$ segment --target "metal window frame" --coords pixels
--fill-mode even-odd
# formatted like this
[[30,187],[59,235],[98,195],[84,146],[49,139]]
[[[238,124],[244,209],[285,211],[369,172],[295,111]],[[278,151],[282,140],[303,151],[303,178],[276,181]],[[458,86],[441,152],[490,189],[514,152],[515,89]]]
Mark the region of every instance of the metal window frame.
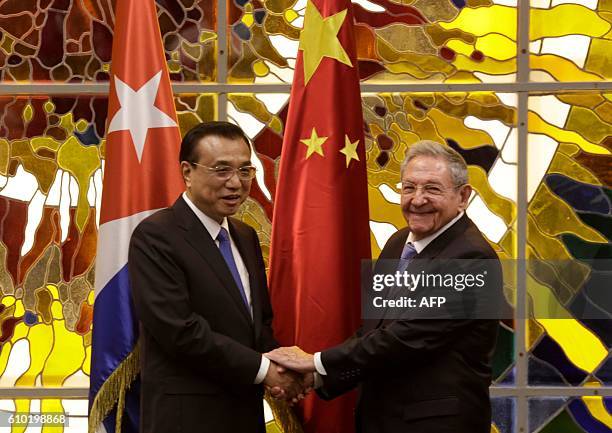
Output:
[[[612,387],[603,387],[599,388],[585,387],[525,386],[527,387],[509,386],[492,386],[490,389],[491,398],[516,397],[528,398],[535,397],[584,397],[589,396],[600,397],[598,396],[608,397],[612,396]],[[0,387],[0,399],[32,398],[37,399],[88,399],[89,388],[79,387]]]
[[[612,81],[598,82],[523,82],[517,81],[509,83],[433,83],[395,82],[387,84],[376,82],[365,82],[360,85],[361,93],[421,93],[444,92],[476,92],[481,91],[503,93],[543,94],[561,91],[568,92],[601,91],[612,91]],[[0,94],[5,95],[98,95],[103,96],[108,94],[110,84],[93,82],[83,83],[59,83],[55,84],[2,82],[0,86]],[[173,83],[172,87],[174,94],[195,93],[214,93],[219,94],[219,106],[222,101],[227,101],[227,93],[290,93],[291,85],[287,83],[235,84],[231,83],[193,83]],[[226,107],[218,107],[218,119],[226,119]]]
[[[517,217],[516,222],[517,244],[517,258],[524,259],[526,253],[527,207],[527,179],[528,99],[530,94],[543,94],[561,91],[567,92],[612,90],[612,81],[592,82],[530,82],[529,77],[529,34],[530,0],[518,0],[517,61],[517,81],[507,83],[462,83],[374,82],[368,81],[361,84],[361,93],[400,93],[461,92],[489,91],[518,94],[518,118]],[[526,345],[526,321],[522,319],[526,306],[526,270],[523,260],[519,260],[517,280],[517,307],[515,317],[514,350],[515,362],[515,384],[508,386],[491,386],[491,397],[516,398],[515,433],[526,433],[529,427],[529,397],[561,397],[612,396],[612,385],[597,388],[573,386],[564,387],[544,386],[530,386],[528,382],[528,353]],[[217,0],[217,83],[174,83],[172,87],[175,94],[186,93],[213,93],[218,94],[217,119],[227,119],[228,93],[289,93],[291,85],[287,83],[269,84],[236,84],[228,83],[227,61],[229,57],[227,14],[226,0]],[[107,95],[109,87],[108,83],[6,83],[0,83],[0,95]],[[60,387],[51,388],[33,387],[0,388],[0,399],[26,398],[43,399],[47,398],[78,399],[88,399],[88,388]]]

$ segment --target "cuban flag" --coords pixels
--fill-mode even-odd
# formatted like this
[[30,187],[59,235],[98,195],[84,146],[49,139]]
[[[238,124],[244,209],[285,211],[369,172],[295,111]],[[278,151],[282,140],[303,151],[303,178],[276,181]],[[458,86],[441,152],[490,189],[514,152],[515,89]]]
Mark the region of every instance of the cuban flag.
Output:
[[89,404],[89,432],[129,433],[138,431],[139,396],[138,391],[139,356],[138,349],[138,322],[133,308],[127,264],[129,242],[133,230],[145,218],[160,209],[170,206],[184,189],[178,162],[180,136],[169,77],[161,42],[161,37],[154,0],[117,0],[109,96],[108,122],[102,198],[97,252]]

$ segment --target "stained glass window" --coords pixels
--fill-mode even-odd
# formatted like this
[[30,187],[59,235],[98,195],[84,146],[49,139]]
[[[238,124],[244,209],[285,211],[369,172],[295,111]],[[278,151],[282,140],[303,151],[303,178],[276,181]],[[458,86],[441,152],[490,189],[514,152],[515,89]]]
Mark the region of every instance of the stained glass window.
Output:
[[497,397],[491,399],[492,415],[492,420],[491,433],[513,433],[514,431],[516,407],[516,402],[514,398],[510,397]]
[[[58,1],[8,0],[0,3],[0,81],[52,80],[62,82],[107,81],[109,76],[112,48],[115,0],[64,0]],[[216,29],[216,2],[207,0],[189,1],[167,0],[157,0],[159,22],[167,61],[172,79],[178,81],[212,81],[216,79],[217,36]]]
[[[510,275],[510,280],[524,278],[529,317],[501,321],[493,361],[492,432],[597,433],[612,429],[612,309],[609,295],[588,282],[603,277],[591,259],[612,259],[612,44],[612,2],[608,0],[353,0],[367,150],[372,253],[375,258],[390,235],[405,224],[398,208],[399,164],[408,146],[419,139],[434,139],[458,150],[466,158],[474,191],[467,211],[502,259],[525,257],[532,260],[567,260],[568,267],[553,266],[546,275],[528,266],[524,275]],[[17,398],[0,393],[0,417],[15,412],[69,412],[71,419],[64,432],[83,431],[86,420],[96,235],[102,179],[107,108],[106,88],[112,45],[115,0],[7,0],[0,3],[0,388],[36,387]],[[226,118],[241,125],[252,139],[258,173],[249,198],[237,215],[256,229],[267,261],[277,172],[292,80],[307,0],[156,0],[165,53],[174,86],[181,133],[200,121]],[[544,292],[564,319],[538,316],[536,300]],[[72,398],[40,398],[39,390],[73,390]],[[580,316],[575,306],[596,307],[607,319]],[[266,405],[267,431],[281,431]],[[510,301],[517,294],[515,281],[510,281],[506,294]],[[38,92],[23,91],[22,84],[37,86]]]
[[607,399],[600,396],[570,397],[555,397],[529,398],[529,432],[550,433],[560,432],[577,433],[606,432],[611,428],[609,411]]
[[[516,7],[484,1],[425,1],[399,2],[380,0],[362,0],[352,2],[360,73],[362,80],[462,82],[485,82],[514,81],[516,72]],[[229,1],[230,38],[229,77],[231,82],[291,82],[299,44],[299,33],[303,25],[306,0],[276,0],[265,2],[265,7],[256,7],[253,2]]]
[[608,1],[586,0],[560,1],[538,0],[531,1],[530,52],[531,80],[536,81],[598,81],[610,79],[610,51],[612,47],[612,23],[610,19],[612,8]]
[[[586,303],[611,314],[609,298],[595,286],[601,271],[584,259],[596,257],[609,259],[612,238],[610,230],[610,170],[612,166],[612,156],[608,140],[612,131],[608,95],[600,92],[533,94],[529,99],[529,125],[528,148],[529,161],[528,184],[528,254],[546,259],[577,259],[572,274],[558,273],[557,285],[543,279],[541,275],[530,274],[529,294],[542,289],[552,291],[567,317],[561,320],[538,318],[531,320],[528,329],[530,383],[538,385],[573,386],[610,384],[610,378],[606,376],[606,363],[611,341],[610,322],[573,313],[576,305]],[[584,278],[571,278],[581,274]]]

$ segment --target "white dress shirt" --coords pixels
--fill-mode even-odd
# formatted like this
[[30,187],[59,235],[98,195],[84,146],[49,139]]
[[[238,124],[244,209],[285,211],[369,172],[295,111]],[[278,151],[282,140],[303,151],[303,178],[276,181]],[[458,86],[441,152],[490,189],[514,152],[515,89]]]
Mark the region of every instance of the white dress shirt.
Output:
[[[249,304],[249,308],[252,318],[252,303],[249,276],[248,271],[230,232],[227,217],[220,224],[216,221],[204,213],[193,203],[185,192],[181,195],[186,203],[199,219],[219,248],[219,243],[217,237],[222,227],[225,228],[229,236],[232,254],[234,259],[245,294],[247,300]],[[260,367],[254,382],[256,384],[263,382],[267,373],[270,363],[268,358],[262,356]]]
[[[426,237],[419,240],[414,240],[414,236],[412,232],[410,232],[405,243],[413,243],[418,255],[434,240],[454,224],[464,215],[464,211],[461,211],[458,215],[434,233]],[[321,375],[327,375],[326,371],[321,360],[321,352],[316,352],[314,356],[314,362],[317,373]],[[321,385],[322,380],[315,375],[315,388]]]

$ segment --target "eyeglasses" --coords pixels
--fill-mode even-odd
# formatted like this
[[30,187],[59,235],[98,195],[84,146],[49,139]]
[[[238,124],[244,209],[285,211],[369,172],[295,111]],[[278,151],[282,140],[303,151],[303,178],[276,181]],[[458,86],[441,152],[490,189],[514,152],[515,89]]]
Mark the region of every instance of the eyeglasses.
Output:
[[243,166],[236,168],[230,166],[224,165],[219,165],[212,167],[204,165],[194,162],[190,162],[190,164],[204,168],[208,171],[219,180],[226,181],[233,177],[234,173],[237,173],[238,177],[241,181],[247,181],[251,180],[255,177],[256,173],[256,167],[248,165],[249,166]]
[[463,185],[456,186],[452,188],[446,188],[440,185],[436,184],[432,184],[418,185],[408,182],[403,182],[398,185],[401,189],[401,193],[406,196],[415,196],[420,188],[422,195],[429,197],[439,197],[452,190],[456,190],[462,187]]

